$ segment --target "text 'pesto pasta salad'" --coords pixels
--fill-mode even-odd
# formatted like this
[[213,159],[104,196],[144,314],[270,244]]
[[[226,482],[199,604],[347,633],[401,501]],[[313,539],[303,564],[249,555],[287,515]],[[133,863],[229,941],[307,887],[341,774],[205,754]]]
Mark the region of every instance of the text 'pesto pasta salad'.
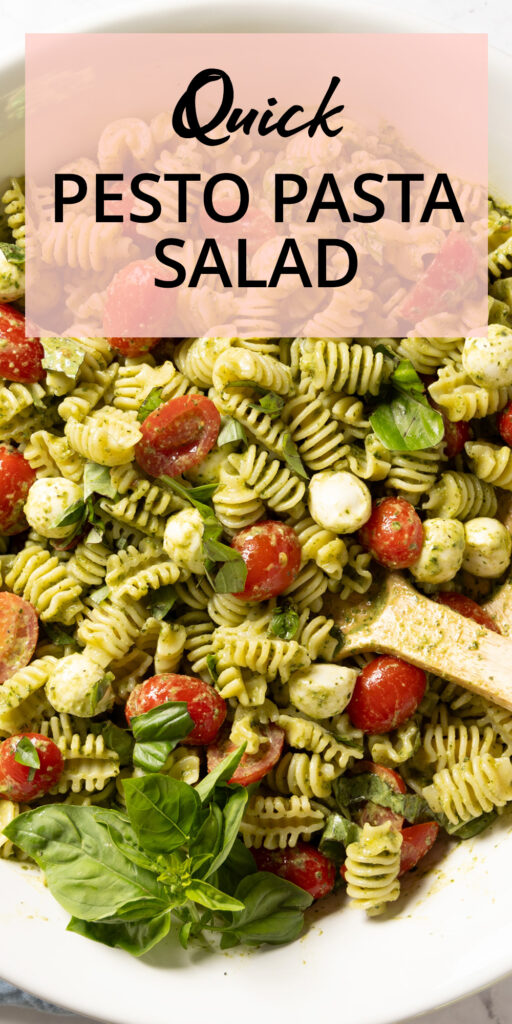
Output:
[[501,519],[512,479],[512,217],[509,208],[489,203],[489,337],[452,338],[280,339],[209,336],[190,339],[26,338],[22,308],[24,253],[23,182],[14,179],[4,201],[11,238],[1,245],[0,386],[0,856],[33,860],[44,870],[51,893],[71,915],[70,930],[136,954],[144,953],[174,928],[184,946],[201,937],[231,945],[289,942],[301,933],[310,902],[345,886],[352,905],[377,915],[400,897],[400,879],[432,848],[440,829],[457,840],[474,836],[488,826],[512,799],[512,713],[400,659],[376,653],[343,659],[343,634],[324,609],[327,594],[347,603],[369,591],[376,573],[400,570],[424,593],[487,629],[500,630],[481,604],[510,568],[512,537]]

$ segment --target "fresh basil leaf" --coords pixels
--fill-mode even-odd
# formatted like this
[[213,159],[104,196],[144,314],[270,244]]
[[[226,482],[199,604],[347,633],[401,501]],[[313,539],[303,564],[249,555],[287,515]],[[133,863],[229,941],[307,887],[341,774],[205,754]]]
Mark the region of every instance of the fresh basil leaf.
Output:
[[303,914],[313,901],[311,895],[280,876],[259,871],[240,881],[234,897],[244,904],[244,909],[240,912],[230,916],[225,930],[227,934],[223,940],[222,947],[226,948],[226,937],[229,945],[233,939],[239,942],[257,945],[261,943],[278,944],[289,942],[297,938],[303,929],[304,919]]
[[238,912],[244,909],[244,904],[237,899],[222,892],[204,880],[194,879],[186,888],[187,897],[194,902],[211,910],[229,912]]
[[229,855],[219,868],[211,878],[215,885],[223,891],[234,894],[240,881],[249,875],[257,871],[256,863],[251,852],[239,838],[236,838]]
[[388,449],[393,451],[420,450],[434,446],[440,442],[444,435],[444,423],[441,415],[429,405],[422,382],[410,361],[405,360],[400,362],[391,376],[392,397],[390,401],[377,407],[370,417],[370,423],[375,434]]
[[173,701],[167,701],[142,714],[135,716],[131,719],[131,727],[136,741],[165,740],[180,740],[186,737],[193,727],[194,723],[188,712],[187,702]]
[[203,502],[207,502],[216,491],[218,486],[217,483],[207,483],[195,486],[190,490],[195,501]]
[[309,477],[302,462],[296,445],[289,432],[284,432],[282,440],[282,454],[289,468],[301,479],[308,481]]
[[223,385],[223,389],[245,388],[249,388],[260,395],[265,395],[268,393],[268,389],[267,389],[257,382],[252,380],[247,380],[233,380],[228,382]]
[[8,838],[31,856],[45,872],[48,886],[54,897],[72,915],[88,921],[97,921],[114,915],[124,906],[135,901],[145,901],[146,916],[161,913],[168,908],[168,895],[154,874],[135,865],[113,844],[107,825],[95,820],[99,808],[57,804],[50,804],[21,814],[7,826]]
[[333,789],[337,804],[343,808],[369,800],[376,804],[390,809],[412,823],[419,819],[427,807],[426,802],[419,795],[397,793],[379,776],[369,773],[362,773],[351,777],[341,777],[334,782]]
[[103,585],[103,586],[89,593],[89,597],[96,605],[100,605],[110,594],[110,590],[107,585]]
[[494,810],[483,814],[467,822],[458,825],[454,825],[442,814],[435,814],[430,811],[430,816],[435,819],[452,838],[459,840],[466,840],[479,834],[491,826],[497,818],[497,814]]
[[[87,535],[87,544],[98,544],[103,542],[103,531],[95,527],[91,529]],[[122,546],[118,541],[118,548]]]
[[0,251],[4,256],[8,262],[14,265],[23,265],[25,262],[25,250],[13,243],[1,242],[0,245]]
[[274,612],[269,627],[269,631],[280,638],[286,640],[291,640],[296,634],[300,623],[299,614],[289,606],[287,607],[277,607]]
[[159,741],[147,741],[134,744],[133,752],[133,765],[147,773],[159,772],[163,770],[170,755],[180,741],[178,740],[161,740]]
[[85,463],[84,472],[83,486],[84,490],[84,500],[94,493],[113,499],[117,497],[117,492],[111,480],[110,471],[108,467],[89,461]]
[[394,352],[384,344],[380,343],[372,350],[376,353],[380,353],[387,357],[393,361],[395,361],[396,357]]
[[222,811],[223,823],[222,847],[214,858],[205,877],[207,878],[219,869],[223,862],[228,858],[239,832],[240,825],[249,796],[247,788],[240,786],[236,786],[226,802]]
[[227,416],[223,419],[221,428],[217,440],[218,447],[222,447],[228,444],[242,442],[245,447],[248,445],[247,437],[243,426],[238,421],[231,417]]
[[127,730],[120,727],[110,721],[103,722],[91,722],[87,729],[95,735],[101,735],[107,748],[114,751],[118,756],[120,765],[123,766],[130,764],[132,760],[132,754],[134,742],[131,733]]
[[217,593],[239,593],[244,590],[247,574],[247,567],[240,555],[236,560],[225,562],[217,572],[213,578],[213,585]]
[[95,807],[95,820],[107,826],[110,838],[123,855],[136,865],[152,872],[157,870],[155,862],[138,844],[137,836],[128,818],[122,812],[101,807]]
[[214,792],[216,787],[225,783],[233,776],[241,760],[246,748],[246,742],[225,757],[207,776],[196,785],[195,790],[203,804],[211,797]]
[[44,350],[44,357],[42,361],[42,365],[45,369],[62,373],[67,377],[75,379],[82,364],[85,357],[85,351],[72,338],[62,338],[46,337],[41,339]]
[[61,517],[53,525],[53,527],[62,527],[83,522],[86,515],[86,508],[84,500],[79,500],[71,505]]
[[158,481],[175,493],[198,510],[204,520],[212,519],[217,523],[212,507],[206,504],[201,500],[196,497],[196,491],[200,491],[204,495],[204,487],[211,487],[211,485],[203,485],[198,488],[187,488],[180,480],[164,475],[158,478]]
[[193,924],[192,920],[188,920],[180,928],[178,936],[180,944],[184,950],[188,950],[189,942],[191,937],[191,933],[193,928]]
[[166,912],[150,920],[143,920],[136,922],[119,921],[106,923],[83,921],[73,916],[68,924],[67,930],[114,948],[119,948],[135,956],[140,956],[148,952],[169,933],[171,921],[170,912]]
[[163,387],[153,387],[150,391],[139,408],[137,415],[137,419],[139,422],[143,422],[149,414],[161,406],[163,401],[162,397]]
[[187,784],[160,774],[154,774],[123,781],[123,785],[129,817],[140,843],[144,849],[154,853],[171,852],[189,841],[196,833],[200,825],[200,799],[195,790]]
[[264,413],[272,419],[278,418],[284,406],[285,402],[284,398],[270,391],[263,395],[258,403],[252,403],[255,409]]
[[44,622],[44,631],[49,641],[57,646],[76,646],[76,641],[73,634],[69,633],[57,623],[51,622]]
[[211,872],[211,863],[221,850],[223,842],[224,820],[222,811],[214,801],[209,804],[207,813],[200,828],[189,847],[189,853],[192,864],[192,872],[194,876],[207,877]]
[[331,813],[327,819],[326,824],[321,836],[319,846],[321,851],[337,863],[343,863],[345,859],[345,849],[350,843],[359,841],[361,830],[359,826],[343,815],[336,813]]
[[35,771],[40,768],[40,759],[39,754],[33,742],[25,736],[20,739],[15,748],[14,761],[27,767],[30,769],[28,781],[32,781],[35,775]]
[[151,616],[156,619],[161,620],[165,618],[176,602],[177,596],[174,586],[171,584],[161,586],[158,590],[150,592],[150,606]]
[[214,684],[218,681],[218,672],[216,656],[211,653],[207,655],[206,662],[207,668],[211,679]]
[[91,715],[94,715],[98,706],[102,701],[110,687],[111,682],[116,678],[112,672],[107,672],[95,683],[91,692],[90,700],[91,708]]

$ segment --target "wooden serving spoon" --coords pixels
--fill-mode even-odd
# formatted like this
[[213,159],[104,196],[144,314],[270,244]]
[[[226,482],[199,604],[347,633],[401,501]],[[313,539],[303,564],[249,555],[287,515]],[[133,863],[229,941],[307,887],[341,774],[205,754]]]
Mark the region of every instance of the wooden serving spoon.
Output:
[[[329,595],[324,602],[324,612],[332,617],[343,633],[343,646],[337,661],[359,652],[372,651],[394,655],[457,684],[512,711],[512,640],[491,631],[445,606],[430,600],[419,593],[398,573],[391,573],[361,598],[342,602],[337,595]],[[485,607],[500,626],[508,618],[509,628],[512,634],[512,583],[506,583]]]

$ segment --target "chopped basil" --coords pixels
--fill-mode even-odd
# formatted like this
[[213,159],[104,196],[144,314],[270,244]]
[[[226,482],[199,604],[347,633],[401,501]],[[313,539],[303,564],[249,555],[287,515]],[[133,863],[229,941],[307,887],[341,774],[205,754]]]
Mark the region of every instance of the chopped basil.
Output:
[[91,714],[94,715],[98,706],[106,694],[109,688],[111,683],[115,678],[113,672],[107,672],[95,683],[91,695]]
[[24,736],[19,741],[16,746],[14,757],[15,762],[23,765],[29,767],[28,781],[32,781],[35,775],[35,771],[40,768],[40,759],[39,754],[33,742],[28,737]]
[[278,418],[285,403],[284,398],[270,391],[261,397],[259,403],[252,403],[254,408],[265,413],[272,419]]
[[83,483],[84,491],[84,500],[94,493],[113,499],[117,497],[117,492],[111,480],[110,471],[108,467],[92,462],[87,461],[84,470],[84,479]]
[[282,453],[289,468],[298,476],[302,479],[306,481],[310,479],[300,458],[297,447],[289,432],[285,432],[283,435]]
[[218,681],[218,673],[216,657],[211,653],[207,655],[206,662],[207,668],[211,679],[214,684]]
[[173,584],[161,586],[158,590],[150,592],[150,609],[152,617],[156,619],[161,620],[165,618],[174,605],[177,599],[177,595]]
[[332,657],[333,661],[336,658],[343,648],[344,644],[344,635],[341,629],[337,625],[333,625],[330,630],[329,633],[330,636],[337,641]]
[[81,523],[86,519],[86,506],[84,500],[78,500],[77,502],[73,503],[53,525],[53,527],[66,527],[66,526]]
[[79,346],[72,338],[63,338],[47,337],[41,339],[44,350],[44,357],[42,362],[43,368],[62,373],[66,376],[75,379],[82,364],[85,357],[84,349]]
[[440,442],[444,435],[443,417],[429,405],[423,384],[409,360],[403,360],[390,377],[391,400],[377,407],[370,417],[370,423],[375,434],[388,449],[394,451],[416,451],[434,446]]
[[13,243],[1,242],[0,245],[0,250],[8,262],[14,265],[21,265],[25,263],[25,250]]
[[222,447],[228,444],[242,442],[245,447],[248,443],[245,431],[242,425],[232,417],[227,416],[223,418],[221,429],[217,439],[217,447]]
[[337,863],[343,863],[345,859],[345,852],[346,848],[350,843],[359,841],[361,830],[358,825],[342,814],[336,813],[331,813],[327,819],[326,824],[320,839],[320,850],[332,859]]
[[66,631],[63,627],[56,623],[50,622],[44,622],[44,631],[49,641],[57,646],[76,646],[76,641],[74,636]]
[[400,793],[393,790],[379,775],[368,773],[363,773],[350,777],[345,777],[335,780],[333,787],[334,793],[338,806],[344,809],[354,804],[369,801],[390,809],[412,823],[418,820],[428,809],[425,800],[416,794]]
[[274,612],[269,627],[269,631],[280,638],[286,640],[291,640],[296,635],[300,621],[298,613],[290,607],[277,607]]
[[109,587],[107,585],[103,585],[103,586],[95,590],[90,592],[89,596],[92,601],[97,605],[101,604],[109,595],[110,591]]
[[163,387],[153,387],[150,391],[138,410],[137,419],[139,422],[143,422],[149,414],[159,408],[163,401],[162,397]]

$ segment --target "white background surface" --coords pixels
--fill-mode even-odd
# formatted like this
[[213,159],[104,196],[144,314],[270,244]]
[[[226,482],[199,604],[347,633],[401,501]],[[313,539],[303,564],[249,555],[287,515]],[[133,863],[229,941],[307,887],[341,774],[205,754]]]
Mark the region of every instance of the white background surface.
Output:
[[[72,29],[75,19],[83,19],[86,13],[93,23],[96,14],[139,11],[145,0],[16,0],[0,0],[0,10],[2,30],[0,34],[0,63],[6,54],[23,48],[25,32],[64,31]],[[438,22],[440,28],[462,32],[488,32],[490,44],[512,54],[512,12],[509,0],[388,0],[393,8],[432,19]],[[429,1014],[421,1019],[426,1024],[512,1024],[512,978],[462,1002]],[[31,1010],[5,1007],[0,1009],[0,1024],[46,1024],[76,1024],[78,1018],[65,1015],[56,1017]],[[397,964],[397,970],[407,970],[407,963]],[[94,983],[94,979],[83,979],[86,984]],[[81,1024],[88,1024],[87,1018],[80,1018]],[[281,1016],[280,1009],[276,1007],[276,1018]],[[484,941],[492,941],[492,936],[488,936]],[[52,956],[49,950],[42,954]],[[8,941],[3,935],[0,941]],[[213,7],[216,0],[210,0]],[[414,957],[414,949],[409,954]]]

